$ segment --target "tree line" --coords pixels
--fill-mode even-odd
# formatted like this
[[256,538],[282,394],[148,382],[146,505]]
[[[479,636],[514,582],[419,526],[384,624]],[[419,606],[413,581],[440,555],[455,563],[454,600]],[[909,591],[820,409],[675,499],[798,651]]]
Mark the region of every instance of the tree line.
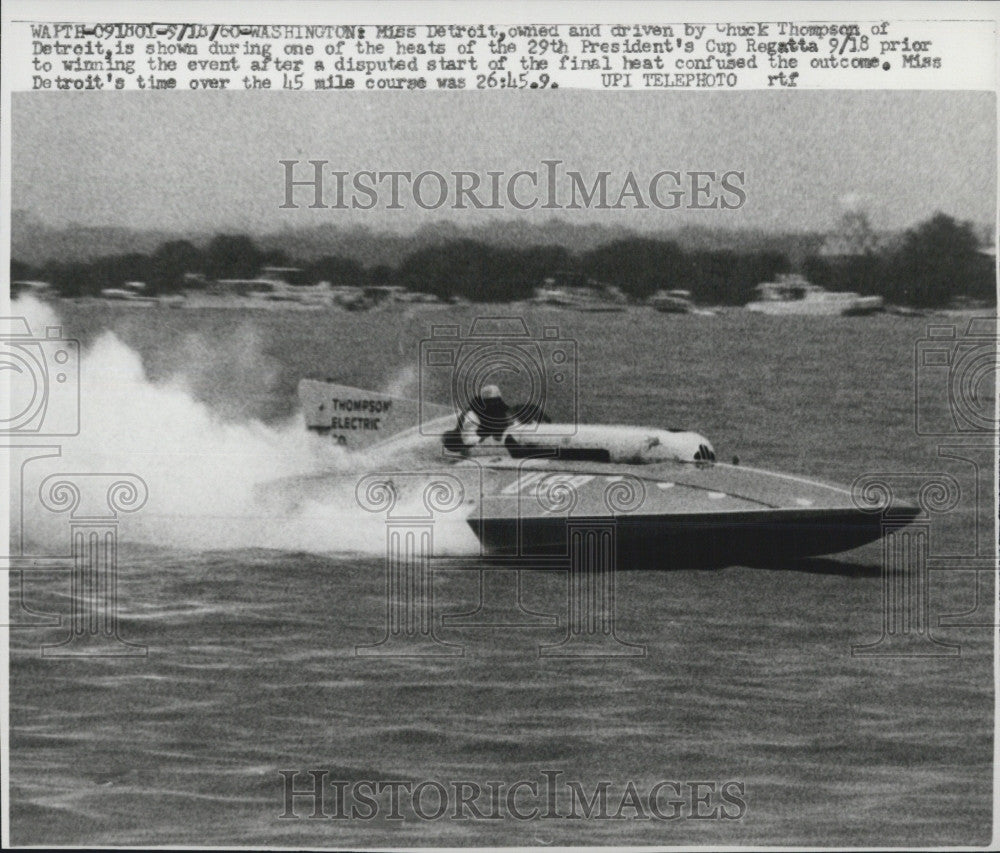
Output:
[[[456,239],[413,251],[395,268],[383,266],[364,267],[353,258],[330,255],[299,264],[280,249],[261,249],[246,235],[216,235],[203,248],[185,240],[166,241],[153,252],[105,256],[88,261],[50,262],[36,268],[13,259],[10,280],[43,279],[64,296],[87,296],[134,281],[143,282],[149,294],[166,294],[203,286],[215,280],[256,278],[264,267],[296,267],[302,271],[296,283],[309,284],[327,281],[334,285],[397,285],[445,298],[456,297],[485,302],[515,301],[529,297],[546,280],[616,286],[629,298],[641,301],[659,290],[681,289],[690,291],[695,302],[738,306],[754,299],[756,285],[793,270],[786,254],[768,251],[684,250],[670,240],[636,237],[616,240],[576,255],[561,246],[501,247],[470,239]],[[981,250],[973,225],[939,214],[908,231],[892,246],[843,256],[815,255],[804,260],[799,269],[811,281],[827,288],[883,296],[888,303],[926,307],[942,306],[961,296],[990,300],[995,299],[994,260]]]
[[891,304],[925,307],[944,307],[958,297],[996,301],[995,257],[985,253],[971,223],[963,223],[943,214],[936,214],[932,218],[905,232],[896,244],[885,249],[842,258],[812,257],[804,262],[804,272],[811,281],[827,288],[855,291],[863,295],[881,295]]

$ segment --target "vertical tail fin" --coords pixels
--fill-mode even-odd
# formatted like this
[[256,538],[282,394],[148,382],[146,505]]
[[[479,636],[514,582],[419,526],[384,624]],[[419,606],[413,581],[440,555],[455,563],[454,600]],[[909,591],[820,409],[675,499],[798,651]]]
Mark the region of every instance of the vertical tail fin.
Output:
[[[303,378],[298,385],[298,395],[308,429],[323,435],[329,435],[334,443],[350,450],[360,450],[384,441],[402,432],[437,421],[452,413],[450,407],[404,398],[396,397],[380,392],[340,385],[330,381]],[[436,425],[433,431],[441,431]]]

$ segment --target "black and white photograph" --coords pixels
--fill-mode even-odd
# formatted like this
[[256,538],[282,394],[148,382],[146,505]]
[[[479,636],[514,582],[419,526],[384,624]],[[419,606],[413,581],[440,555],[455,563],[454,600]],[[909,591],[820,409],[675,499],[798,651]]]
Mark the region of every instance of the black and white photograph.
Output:
[[0,330],[0,457],[8,474],[2,681],[3,846],[385,850],[452,848],[994,848],[997,605],[997,173],[996,8],[983,4],[828,4],[710,5],[500,4],[246,4],[180,4],[16,4],[4,14],[3,197],[5,285]]

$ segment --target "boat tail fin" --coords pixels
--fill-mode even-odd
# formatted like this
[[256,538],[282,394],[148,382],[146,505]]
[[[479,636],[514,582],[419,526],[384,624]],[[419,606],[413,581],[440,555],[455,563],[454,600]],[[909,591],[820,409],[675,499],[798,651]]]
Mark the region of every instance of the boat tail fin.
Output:
[[398,397],[381,392],[341,385],[328,380],[302,379],[298,386],[298,394],[307,429],[330,437],[335,444],[353,450],[368,448],[402,432],[425,425],[435,424],[451,414],[451,408],[423,401]]

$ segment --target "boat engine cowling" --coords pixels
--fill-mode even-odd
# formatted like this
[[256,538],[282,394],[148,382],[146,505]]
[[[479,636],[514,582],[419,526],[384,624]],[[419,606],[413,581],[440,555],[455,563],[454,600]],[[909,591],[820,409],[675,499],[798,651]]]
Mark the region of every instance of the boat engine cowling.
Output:
[[559,425],[546,424],[543,434],[537,435],[534,426],[515,425],[506,432],[516,445],[527,453],[534,449],[557,449],[560,458],[627,464],[651,464],[663,462],[715,462],[715,453],[711,443],[707,438],[693,431],[650,428],[620,425]]

